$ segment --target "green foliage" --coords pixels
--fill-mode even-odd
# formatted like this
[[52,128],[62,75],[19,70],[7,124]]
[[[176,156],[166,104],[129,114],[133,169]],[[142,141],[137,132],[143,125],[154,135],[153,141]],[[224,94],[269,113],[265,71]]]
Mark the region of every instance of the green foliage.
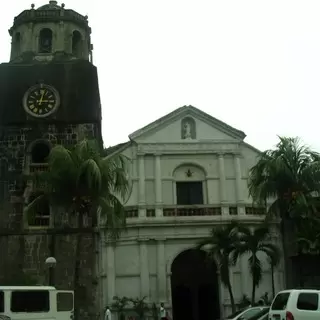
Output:
[[239,225],[238,230],[238,240],[235,246],[235,249],[232,253],[233,260],[237,261],[239,256],[244,255],[244,254],[249,255],[248,259],[250,272],[252,277],[252,289],[251,304],[254,305],[255,301],[255,290],[261,282],[262,278],[262,267],[261,262],[258,256],[258,253],[262,252],[274,263],[278,262],[280,258],[280,252],[277,246],[269,242],[269,229],[268,225],[264,223],[260,226],[256,228],[252,228],[241,225]]
[[145,301],[147,297],[146,296],[142,298],[131,298],[130,301],[132,303],[134,311],[136,312],[139,318],[139,320],[143,320],[145,319],[145,315],[149,310],[148,304]]
[[296,225],[297,227],[297,239],[296,239],[298,246],[299,252],[303,254],[320,255],[320,219],[317,217],[309,217],[307,218],[302,218],[298,220]]
[[[146,316],[146,314],[149,310],[149,306],[148,305],[145,301],[147,297],[139,298],[140,297],[134,298],[122,297],[114,296],[113,298],[114,302],[113,302],[111,307],[118,313],[120,320],[126,319],[125,318],[125,309],[131,304],[133,309],[138,316],[140,320],[144,320]],[[157,313],[157,309],[155,304],[154,303],[156,310]],[[156,317],[155,320],[157,319]]]
[[47,172],[41,172],[28,176],[27,179],[32,180],[34,185],[42,191],[36,197],[25,209],[29,214],[34,215],[37,207],[47,201],[53,207],[63,208],[70,214],[90,215],[96,222],[99,212],[105,223],[110,235],[114,238],[118,237],[122,228],[125,227],[125,212],[122,203],[127,194],[128,190],[127,158],[121,155],[117,155],[106,157],[101,157],[101,149],[95,140],[83,140],[70,149],[64,147],[60,145],[55,146],[51,151],[48,158],[48,163],[49,167]]
[[251,304],[254,304],[255,300],[255,290],[262,280],[262,273],[261,262],[258,256],[258,252],[263,252],[270,260],[271,266],[275,266],[279,263],[280,257],[280,252],[277,246],[269,242],[269,228],[266,222],[264,224],[252,229],[234,221],[226,226],[221,226],[213,228],[209,237],[205,239],[198,244],[198,249],[205,249],[209,258],[215,261],[219,269],[222,282],[228,289],[233,312],[235,312],[235,304],[230,280],[229,276],[230,272],[230,267],[236,264],[240,256],[247,254],[249,255],[248,261],[253,283],[252,291]]
[[248,186],[250,195],[253,197],[254,201],[264,204],[266,200],[271,198],[275,199],[274,203],[269,209],[269,214],[272,215],[276,214],[282,217],[291,217],[312,214],[314,210],[313,201],[315,192],[320,190],[320,155],[309,148],[301,144],[298,138],[279,137],[280,141],[274,150],[267,150],[261,154],[256,165],[251,169],[250,173]]
[[153,320],[159,320],[159,311],[156,303],[153,303],[152,306],[152,316]]
[[117,311],[120,320],[124,320],[125,318],[125,312],[124,314],[125,309],[129,304],[130,303],[130,299],[126,297],[122,297],[114,296],[113,298],[114,302],[112,303],[111,308]]
[[[221,226],[213,228],[209,237],[201,241],[198,245],[198,249],[205,249],[209,259],[213,259],[217,265],[220,273],[222,283],[227,287],[230,296],[232,311],[235,312],[235,303],[232,290],[232,286],[230,280],[230,266],[234,265],[236,261],[231,259],[231,253],[236,249],[235,245],[237,244],[237,232],[238,226],[237,222],[233,221],[226,226]],[[206,246],[208,249],[206,250]]]

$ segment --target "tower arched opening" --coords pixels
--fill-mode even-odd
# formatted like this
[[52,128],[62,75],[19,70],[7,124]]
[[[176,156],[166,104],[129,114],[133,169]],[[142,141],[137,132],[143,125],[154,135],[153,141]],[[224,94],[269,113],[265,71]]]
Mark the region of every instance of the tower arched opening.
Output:
[[40,31],[39,36],[39,53],[51,53],[52,51],[53,33],[51,29],[47,28],[44,28]]
[[82,54],[82,37],[80,32],[76,30],[76,31],[73,32],[72,37],[72,53],[75,57],[80,58]]
[[36,164],[43,163],[47,163],[47,159],[50,153],[50,147],[47,143],[43,142],[38,142],[32,147],[31,152],[31,163]]

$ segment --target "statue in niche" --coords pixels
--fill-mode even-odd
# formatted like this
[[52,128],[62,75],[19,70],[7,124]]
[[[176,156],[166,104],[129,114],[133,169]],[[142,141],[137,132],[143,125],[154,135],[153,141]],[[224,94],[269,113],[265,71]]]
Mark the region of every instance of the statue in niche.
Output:
[[185,140],[189,140],[194,139],[196,138],[195,121],[193,118],[188,118],[190,117],[183,119],[181,125],[181,138]]

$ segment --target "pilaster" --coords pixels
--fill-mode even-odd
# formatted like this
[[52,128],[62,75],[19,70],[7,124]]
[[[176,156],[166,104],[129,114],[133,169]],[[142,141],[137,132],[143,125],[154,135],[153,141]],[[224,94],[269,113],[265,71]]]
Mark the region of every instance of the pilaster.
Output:
[[113,245],[112,244],[108,244],[106,249],[107,251],[107,265],[106,269],[107,273],[107,300],[109,305],[111,305],[113,300],[113,298],[115,295],[115,249]]
[[146,296],[148,300],[149,299],[150,291],[150,283],[149,267],[148,254],[147,239],[143,239],[139,240],[140,260],[140,291],[141,297],[142,297]]
[[237,153],[237,154],[234,155],[235,176],[236,180],[236,190],[237,202],[239,203],[243,203],[244,199],[243,198],[243,186],[242,182],[241,163],[241,155]]
[[227,201],[226,196],[226,186],[225,169],[224,160],[224,156],[221,152],[218,157],[219,161],[219,172],[220,190],[220,200],[221,202],[225,202]]
[[165,250],[165,240],[163,239],[158,239],[157,242],[157,276],[158,296],[158,301],[161,302],[166,302],[167,300],[166,287],[166,271]]
[[156,209],[156,217],[163,216],[163,210],[160,208],[159,208],[162,204],[162,185],[161,166],[161,155],[159,154],[155,154],[155,162],[154,160],[155,166],[154,170],[155,172],[155,189]]
[[139,192],[138,196],[139,210],[139,217],[145,217],[146,215],[146,210],[144,207],[146,203],[145,194],[145,161],[144,154],[140,154],[139,156],[138,154],[138,182]]

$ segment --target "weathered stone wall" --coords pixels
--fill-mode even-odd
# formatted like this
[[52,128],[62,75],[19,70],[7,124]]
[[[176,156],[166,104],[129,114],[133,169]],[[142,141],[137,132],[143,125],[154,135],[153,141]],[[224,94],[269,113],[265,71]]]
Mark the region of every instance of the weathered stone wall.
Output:
[[[0,271],[0,283],[18,285],[20,280],[23,284],[31,284],[48,285],[48,277],[49,271],[45,264],[45,259],[52,254],[49,249],[51,235],[40,234],[41,231],[26,235],[16,235],[0,236],[0,250],[1,254]],[[83,307],[81,311],[82,316],[81,319],[88,318],[92,319],[99,307],[96,305],[97,286],[95,271],[95,253],[93,237],[90,233],[82,236],[81,255],[80,282],[81,287],[76,298],[80,301],[79,305]],[[76,256],[75,257],[76,239],[76,234],[55,235],[55,256],[57,264],[54,270],[55,286],[59,289],[70,290],[74,290],[74,275]]]
[[[92,124],[53,125],[42,122],[34,122],[22,128],[20,126],[0,127],[0,267],[0,284],[24,284],[28,281],[34,284],[48,284],[48,270],[45,265],[45,259],[54,254],[50,251],[54,229],[27,229],[24,223],[23,208],[23,195],[25,183],[21,177],[28,167],[30,154],[28,148],[31,143],[39,139],[48,140],[52,145],[59,144],[66,146],[71,146],[84,137],[100,139],[100,130],[96,125]],[[93,318],[99,309],[97,295],[97,283],[95,275],[96,255],[94,235],[88,232],[81,237],[81,251],[80,282],[81,288],[75,298],[81,301],[81,319]],[[74,290],[74,274],[76,257],[75,255],[77,234],[74,223],[54,236],[55,247],[54,256],[58,262],[54,271],[56,288]]]

